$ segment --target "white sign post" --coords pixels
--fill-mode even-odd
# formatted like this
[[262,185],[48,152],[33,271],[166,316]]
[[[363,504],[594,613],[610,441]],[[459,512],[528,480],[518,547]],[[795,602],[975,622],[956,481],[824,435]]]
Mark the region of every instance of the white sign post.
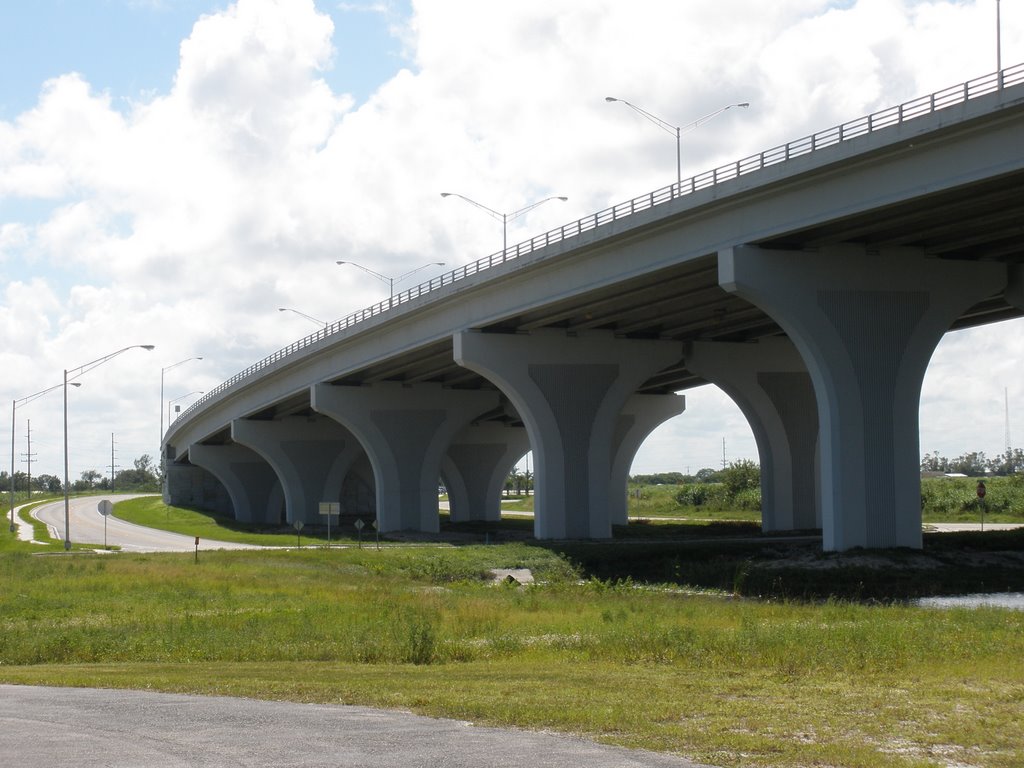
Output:
[[331,530],[330,525],[331,515],[340,515],[340,502],[319,502],[319,515],[327,515],[328,548],[330,548],[331,538]]

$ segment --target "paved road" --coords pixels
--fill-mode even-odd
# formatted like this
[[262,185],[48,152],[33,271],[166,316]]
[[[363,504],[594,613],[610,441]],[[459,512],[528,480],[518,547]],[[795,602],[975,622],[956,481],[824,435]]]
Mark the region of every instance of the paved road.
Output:
[[[108,545],[120,547],[122,551],[145,552],[190,551],[196,550],[194,537],[143,527],[109,516],[106,521],[106,533],[104,519],[98,510],[98,503],[105,498],[115,503],[137,497],[127,494],[92,496],[70,499],[69,508],[71,542],[94,544],[103,547],[105,540]],[[32,515],[55,530],[58,538],[63,539],[65,526],[63,499],[36,508]],[[199,550],[253,548],[241,544],[201,540]]]
[[0,754],[3,764],[23,768],[326,768],[693,768],[699,765],[673,756],[598,745],[581,739],[544,733],[476,727],[469,723],[352,706],[299,704],[220,697],[200,697],[144,692],[32,687],[0,685]]

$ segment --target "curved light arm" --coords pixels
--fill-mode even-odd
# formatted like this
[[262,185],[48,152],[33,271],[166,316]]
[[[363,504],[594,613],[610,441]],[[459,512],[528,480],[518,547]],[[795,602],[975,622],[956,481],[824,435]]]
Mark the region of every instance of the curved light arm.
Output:
[[456,197],[484,211],[495,218],[500,221],[504,221],[506,217],[506,214],[501,213],[468,197],[458,193],[442,192],[439,194],[444,198],[451,196]]
[[394,286],[396,282],[400,282],[410,276],[430,266],[445,266],[445,262],[430,262],[415,268],[395,277],[386,276],[360,264],[352,261],[338,260],[335,264],[342,265],[349,265],[355,267],[368,274],[380,280],[388,285],[392,298],[394,293]]
[[77,378],[117,356],[132,349],[139,348],[151,351],[155,348],[154,345],[133,345],[124,348],[100,358],[73,369],[68,369],[66,373],[69,382],[73,379]]
[[[41,391],[14,401],[14,408],[27,404],[49,393],[63,388],[63,384],[58,384]],[[71,386],[80,387],[82,383],[76,382],[71,384]]]
[[749,102],[743,102],[725,106],[694,121],[679,128],[680,132],[686,132],[700,126],[720,114],[734,107],[743,108],[747,108],[750,106]]
[[183,364],[193,360],[202,360],[204,357],[199,356],[197,357],[191,357],[161,369],[162,374],[165,372]]
[[625,105],[635,111],[649,121],[672,135],[676,135],[679,128],[636,105],[626,100],[608,96],[604,98],[606,102],[617,102]]
[[336,265],[351,265],[372,276],[386,283],[390,283],[393,279],[355,262],[342,260],[337,260]]
[[326,328],[329,324],[326,322],[316,318],[295,309],[286,307],[278,308],[278,312],[291,312],[320,325]]
[[507,215],[507,219],[510,221],[528,212],[549,201],[555,200],[566,201],[569,199],[565,196],[550,196],[522,208]]

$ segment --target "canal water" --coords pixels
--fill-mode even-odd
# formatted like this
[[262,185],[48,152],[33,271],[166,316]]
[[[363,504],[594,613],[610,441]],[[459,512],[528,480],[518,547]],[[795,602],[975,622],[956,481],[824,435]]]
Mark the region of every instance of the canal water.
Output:
[[1015,593],[1002,593],[974,594],[954,596],[944,596],[921,598],[915,604],[923,607],[936,608],[961,608],[998,607],[1024,611],[1024,593],[1017,592]]

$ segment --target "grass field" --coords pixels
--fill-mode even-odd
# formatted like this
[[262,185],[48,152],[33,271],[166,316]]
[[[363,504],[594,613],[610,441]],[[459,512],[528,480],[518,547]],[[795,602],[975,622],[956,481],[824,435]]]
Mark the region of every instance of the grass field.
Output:
[[[0,550],[0,680],[13,683],[122,687],[393,707],[487,724],[558,730],[617,744],[673,752],[719,766],[1018,766],[1024,763],[1024,741],[1019,726],[1024,697],[1024,613],[996,609],[935,611],[894,603],[738,599],[731,592],[779,594],[787,578],[808,580],[808,571],[777,569],[783,545],[716,541],[672,534],[675,540],[541,546],[529,543],[331,548],[201,553],[197,564],[190,555],[30,555],[22,548]],[[866,579],[864,589],[943,591],[934,565],[918,569],[909,553],[889,553],[899,568],[869,576],[856,560],[810,552],[828,585]],[[1024,550],[1019,533],[979,539],[929,539],[924,555],[937,562],[965,546],[977,556]],[[490,583],[488,568],[530,567],[538,583],[524,587]],[[162,510],[139,501],[135,509],[191,527],[185,510]],[[207,536],[253,534],[210,527]]]

